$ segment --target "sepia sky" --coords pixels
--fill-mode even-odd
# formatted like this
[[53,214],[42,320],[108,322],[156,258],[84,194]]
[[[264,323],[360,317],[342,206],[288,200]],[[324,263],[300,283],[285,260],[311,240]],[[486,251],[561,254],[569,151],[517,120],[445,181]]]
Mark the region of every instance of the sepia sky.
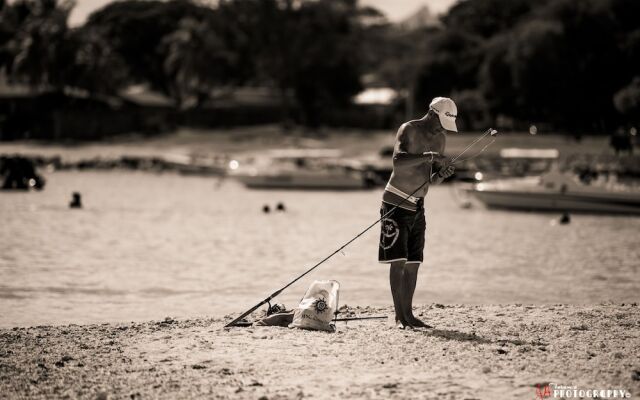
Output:
[[[457,0],[360,0],[360,4],[373,6],[384,12],[391,21],[398,21],[408,16],[424,4],[428,5],[433,13],[438,14],[447,10]],[[81,25],[90,13],[115,0],[77,0],[76,5],[70,17],[70,24],[73,26]]]

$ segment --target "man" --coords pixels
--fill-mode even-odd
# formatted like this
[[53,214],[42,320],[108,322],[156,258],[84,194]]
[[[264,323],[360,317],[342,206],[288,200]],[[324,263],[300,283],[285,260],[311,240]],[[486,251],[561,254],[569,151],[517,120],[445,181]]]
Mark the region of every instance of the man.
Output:
[[421,119],[409,121],[401,125],[397,133],[393,156],[393,171],[383,194],[381,215],[392,212],[382,220],[379,253],[379,262],[390,264],[390,285],[395,309],[396,323],[400,328],[431,327],[412,315],[412,303],[417,279],[418,269],[423,259],[426,226],[424,208],[424,199],[431,184],[437,184],[454,173],[454,168],[443,155],[447,132],[457,132],[456,120],[457,108],[454,102],[449,98],[435,97],[430,104],[428,113]]

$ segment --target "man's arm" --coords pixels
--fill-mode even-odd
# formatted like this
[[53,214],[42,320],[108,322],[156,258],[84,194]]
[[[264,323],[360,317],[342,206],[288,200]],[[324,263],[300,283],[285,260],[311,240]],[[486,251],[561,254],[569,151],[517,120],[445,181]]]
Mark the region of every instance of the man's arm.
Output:
[[413,154],[409,152],[410,145],[412,137],[415,133],[413,128],[407,124],[403,124],[399,129],[394,150],[393,163],[394,168],[397,167],[405,167],[416,166],[432,160],[432,155],[427,153],[421,154]]
[[[455,170],[454,166],[450,164],[452,160],[445,156],[441,156],[436,159],[432,165],[432,172],[435,173],[431,181],[432,184],[439,184],[447,178],[454,174]],[[445,147],[446,143],[446,137],[443,137],[443,139],[439,149],[441,153],[444,152]]]
[[443,182],[447,178],[454,174],[455,170],[453,166],[449,164],[449,161],[446,162],[437,167],[434,164],[433,172],[434,170],[435,174],[431,180],[431,184],[439,184]]

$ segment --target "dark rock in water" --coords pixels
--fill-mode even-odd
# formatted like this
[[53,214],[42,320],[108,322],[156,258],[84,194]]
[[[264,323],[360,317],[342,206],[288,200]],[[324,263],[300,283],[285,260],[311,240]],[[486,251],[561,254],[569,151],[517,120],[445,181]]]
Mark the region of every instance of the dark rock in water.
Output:
[[71,208],[82,208],[81,194],[78,192],[74,192],[72,195],[72,199],[68,206]]
[[35,164],[32,160],[21,156],[14,156],[10,157],[0,157],[0,177],[4,177],[1,189],[6,190],[28,190],[32,188],[39,190],[43,189],[46,181],[41,176],[36,173]]

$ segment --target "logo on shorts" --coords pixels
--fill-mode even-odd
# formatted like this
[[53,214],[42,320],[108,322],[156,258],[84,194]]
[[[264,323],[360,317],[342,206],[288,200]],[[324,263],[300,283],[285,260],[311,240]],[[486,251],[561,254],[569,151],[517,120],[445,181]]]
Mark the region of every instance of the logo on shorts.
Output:
[[390,218],[386,218],[382,220],[381,238],[380,241],[380,246],[385,250],[389,249],[394,245],[398,238],[400,233],[398,223]]

